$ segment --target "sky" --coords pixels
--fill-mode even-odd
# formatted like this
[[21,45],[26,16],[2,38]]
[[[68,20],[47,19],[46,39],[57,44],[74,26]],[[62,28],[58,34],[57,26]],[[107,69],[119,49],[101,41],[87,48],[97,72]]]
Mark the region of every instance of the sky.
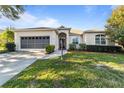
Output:
[[112,10],[117,6],[105,5],[70,5],[35,5],[36,6],[27,5],[26,7],[25,5],[25,10],[24,14],[20,15],[20,19],[13,21],[4,17],[1,17],[0,20],[0,29],[3,29],[10,26],[17,28],[40,27],[58,27],[62,25],[66,26],[64,27],[68,27],[85,30],[92,29],[104,29],[104,27],[106,23],[106,21],[110,16],[112,12]]

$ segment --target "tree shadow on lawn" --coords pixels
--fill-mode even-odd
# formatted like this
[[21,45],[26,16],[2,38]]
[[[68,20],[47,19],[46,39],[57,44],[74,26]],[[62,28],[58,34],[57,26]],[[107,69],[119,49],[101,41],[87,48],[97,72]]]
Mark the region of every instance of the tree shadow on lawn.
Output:
[[2,87],[6,87],[11,88],[11,87],[16,88],[33,88],[31,87],[38,88],[87,88],[102,87],[106,88],[119,87],[124,87],[124,79],[123,81],[124,76],[124,72],[122,71],[116,70],[110,67],[105,66],[103,67],[97,68],[97,66],[92,64],[92,62],[85,62],[81,63],[71,62],[67,62],[54,59],[51,59],[47,60],[40,60],[36,62],[31,66],[29,67],[19,74],[2,86]]

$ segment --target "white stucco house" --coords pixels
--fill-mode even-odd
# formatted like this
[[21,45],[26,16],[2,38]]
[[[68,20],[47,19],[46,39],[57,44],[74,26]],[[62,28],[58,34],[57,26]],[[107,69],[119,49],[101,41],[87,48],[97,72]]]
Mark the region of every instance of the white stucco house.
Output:
[[45,46],[50,44],[51,45],[55,45],[55,50],[57,50],[61,48],[61,42],[63,42],[63,47],[64,49],[68,49],[69,48],[69,44],[72,43],[81,44],[79,43],[84,43],[88,45],[116,45],[108,40],[106,34],[105,36],[105,31],[97,30],[88,30],[84,31],[76,29],[64,27],[65,26],[60,26],[62,27],[56,28],[43,27],[33,28],[17,29],[15,31],[15,38],[16,50],[20,50],[18,51],[25,50],[41,50],[45,48]]

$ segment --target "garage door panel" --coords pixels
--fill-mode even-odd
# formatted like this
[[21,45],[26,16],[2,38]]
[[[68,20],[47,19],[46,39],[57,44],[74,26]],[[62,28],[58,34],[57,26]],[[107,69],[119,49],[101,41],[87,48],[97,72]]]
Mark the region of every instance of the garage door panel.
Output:
[[21,37],[21,48],[25,48],[28,49],[26,48],[33,49],[38,49],[45,48],[48,44],[49,46],[50,40],[49,36],[39,36],[37,37]]

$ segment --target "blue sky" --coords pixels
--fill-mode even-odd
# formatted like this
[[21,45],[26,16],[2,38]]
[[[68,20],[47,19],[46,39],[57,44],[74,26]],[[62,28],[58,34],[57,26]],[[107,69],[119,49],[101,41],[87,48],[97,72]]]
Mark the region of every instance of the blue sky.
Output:
[[65,6],[67,5],[49,6],[49,5],[47,6],[43,5],[45,6],[40,5],[42,6],[35,5],[37,6],[25,6],[25,10],[26,10],[24,14],[23,14],[19,20],[13,21],[10,20],[4,17],[3,16],[0,20],[0,28],[4,28],[11,25],[12,26],[17,28],[34,27],[39,27],[46,26],[53,27],[57,27],[61,25],[63,25],[67,27],[77,28],[82,29],[104,29],[104,24],[105,26],[106,21],[111,14],[112,10],[115,6],[107,5],[98,5],[100,6],[91,5],[93,6],[89,5],[71,5]]

